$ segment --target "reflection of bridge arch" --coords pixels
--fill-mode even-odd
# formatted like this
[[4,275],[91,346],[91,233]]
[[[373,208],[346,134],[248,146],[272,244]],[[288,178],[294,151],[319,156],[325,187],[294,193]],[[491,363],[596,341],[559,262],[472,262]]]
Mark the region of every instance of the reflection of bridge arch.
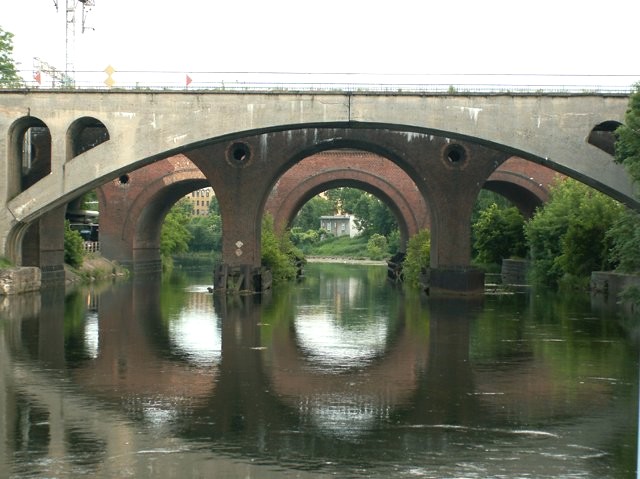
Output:
[[[349,416],[357,424],[351,424],[358,429],[363,429],[361,420],[371,417],[379,418],[388,414],[391,408],[398,408],[408,403],[415,393],[422,373],[426,370],[429,354],[425,344],[428,340],[406,326],[404,306],[400,304],[400,326],[395,332],[396,336],[385,351],[370,361],[368,365],[349,369],[337,375],[335,371],[325,372],[308,361],[289,321],[280,322],[281,330],[275,329],[264,358],[263,367],[273,389],[279,398],[294,409],[328,423],[336,419],[350,421]],[[329,414],[326,410],[327,406],[331,409]]]

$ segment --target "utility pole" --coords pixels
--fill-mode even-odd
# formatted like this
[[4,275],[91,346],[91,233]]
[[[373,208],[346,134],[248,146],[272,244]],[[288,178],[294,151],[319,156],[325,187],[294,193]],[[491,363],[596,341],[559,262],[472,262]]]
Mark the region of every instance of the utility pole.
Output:
[[[82,34],[87,29],[86,24],[86,16],[91,7],[95,6],[95,0],[66,0],[65,17],[66,30],[65,39],[65,73],[69,78],[73,78],[75,72],[74,57],[75,44],[76,22],[76,13],[78,4],[81,4],[81,14],[80,21]],[[57,11],[58,9],[58,0],[53,0]]]

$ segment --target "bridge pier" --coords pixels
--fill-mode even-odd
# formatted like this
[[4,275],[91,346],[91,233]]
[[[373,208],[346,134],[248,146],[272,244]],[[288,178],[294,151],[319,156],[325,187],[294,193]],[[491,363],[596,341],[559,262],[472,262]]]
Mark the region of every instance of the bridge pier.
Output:
[[470,267],[461,267],[457,268],[434,268],[430,270],[428,292],[430,296],[480,295],[484,294],[484,272],[478,269]]
[[41,268],[41,280],[43,286],[63,283],[65,279],[64,264],[64,225],[66,204],[46,213],[32,223],[27,230],[22,241],[22,266],[34,266]]

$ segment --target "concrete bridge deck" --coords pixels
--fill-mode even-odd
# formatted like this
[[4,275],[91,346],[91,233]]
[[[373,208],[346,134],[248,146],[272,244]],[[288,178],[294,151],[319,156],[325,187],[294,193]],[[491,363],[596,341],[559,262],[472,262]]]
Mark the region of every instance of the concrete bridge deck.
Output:
[[[458,268],[468,264],[468,253],[446,252],[444,236],[461,238],[460,249],[466,250],[466,227],[448,223],[467,221],[468,202],[489,176],[507,158],[516,156],[545,166],[589,184],[632,207],[639,208],[631,179],[610,154],[612,130],[623,121],[629,97],[615,94],[438,94],[351,92],[295,93],[285,92],[29,91],[0,91],[0,171],[0,252],[19,262],[26,226],[89,190],[154,161],[182,153],[195,162],[221,196],[221,214],[254,224],[272,187],[287,169],[310,154],[336,148],[355,148],[383,155],[406,171],[433,209],[435,254],[433,267]],[[242,228],[225,220],[223,255],[231,263],[254,264],[259,261],[259,227]],[[26,151],[28,131],[45,130],[50,138],[47,146]],[[245,246],[242,257],[236,254],[239,241]],[[465,197],[458,197],[466,187]]]

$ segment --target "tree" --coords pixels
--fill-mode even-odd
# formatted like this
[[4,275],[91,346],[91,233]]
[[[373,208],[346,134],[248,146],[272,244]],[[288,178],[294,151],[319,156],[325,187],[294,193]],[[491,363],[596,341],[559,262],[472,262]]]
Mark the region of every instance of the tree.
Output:
[[187,227],[191,216],[192,206],[188,201],[183,199],[177,202],[171,209],[165,217],[161,232],[160,245],[160,250],[163,260],[168,261],[171,257],[171,255],[188,251],[191,235]]
[[0,26],[0,87],[5,87],[14,88],[23,86],[23,81],[17,72],[14,61],[12,57],[13,53],[13,34],[4,30]]
[[366,193],[363,191],[355,188],[345,187],[341,187],[326,191],[325,194],[327,198],[333,205],[335,211],[344,214],[355,214],[355,206],[360,198]]
[[334,206],[328,199],[319,195],[312,198],[301,208],[291,226],[299,228],[303,231],[316,230],[320,227],[320,217],[335,214]]
[[356,218],[356,224],[361,231],[363,236],[368,237],[376,233],[389,237],[398,227],[397,222],[395,217],[385,203],[369,193],[363,192],[352,210]]
[[605,269],[612,265],[612,257],[609,252],[610,240],[606,233],[619,218],[624,210],[622,206],[610,198],[574,180],[566,179],[554,184],[551,189],[550,199],[544,207],[538,210],[534,216],[524,227],[530,254],[532,279],[534,283],[557,287],[563,279],[576,278],[586,283],[591,271]]
[[526,253],[526,244],[524,232],[524,219],[516,207],[503,208],[492,202],[485,210],[480,212],[478,219],[472,226],[476,259],[480,264],[500,264],[503,259],[514,257],[524,257]]
[[[617,270],[624,273],[635,273],[640,272],[640,215],[636,212],[627,210],[607,233],[612,246],[611,251],[612,258],[618,265]],[[625,116],[625,123],[616,130],[617,141],[615,147],[616,161],[623,164],[635,182],[640,182],[640,83],[638,83],[629,99],[629,107]]]
[[636,182],[640,181],[640,83],[635,85],[635,90],[630,97],[628,108],[625,115],[625,123],[616,129],[616,133],[617,139],[615,147],[615,152],[616,160],[624,166]]

